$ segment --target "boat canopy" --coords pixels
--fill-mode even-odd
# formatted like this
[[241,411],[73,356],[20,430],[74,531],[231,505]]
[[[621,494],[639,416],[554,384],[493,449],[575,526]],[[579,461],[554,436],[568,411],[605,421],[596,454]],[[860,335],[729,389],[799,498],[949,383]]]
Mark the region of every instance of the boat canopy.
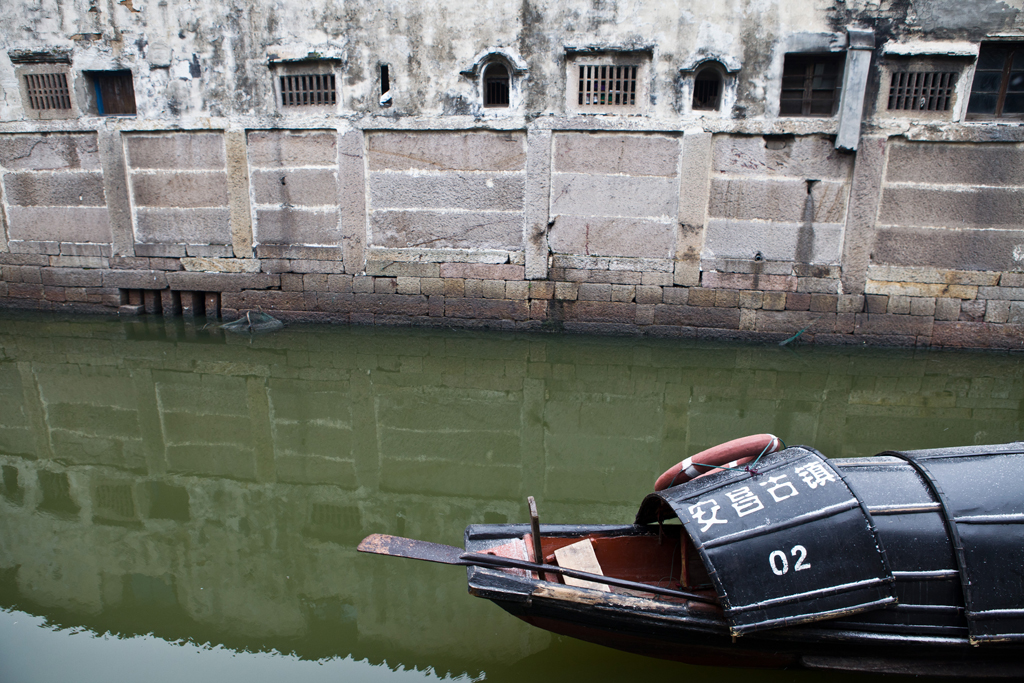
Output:
[[896,603],[893,575],[867,507],[856,495],[843,476],[822,454],[808,447],[792,447],[761,458],[755,469],[725,470],[646,496],[638,513],[636,524],[648,524],[678,517],[705,564],[734,635],[844,616]]
[[1024,442],[999,445],[883,453],[907,461],[925,481],[938,501],[954,549],[964,595],[965,614],[971,639],[974,643],[1024,641]]

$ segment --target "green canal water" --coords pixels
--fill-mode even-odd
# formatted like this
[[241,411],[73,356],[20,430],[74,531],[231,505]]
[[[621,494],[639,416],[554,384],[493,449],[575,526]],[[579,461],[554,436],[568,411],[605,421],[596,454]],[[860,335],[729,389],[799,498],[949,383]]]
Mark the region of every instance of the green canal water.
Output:
[[0,681],[415,681],[436,679],[506,681],[628,680],[753,681],[861,680],[859,676],[694,667],[632,656],[532,629],[486,601],[468,596],[462,569],[356,553],[355,546],[366,533],[384,532],[460,546],[467,524],[526,520],[525,496],[536,496],[543,522],[626,523],[661,471],[695,451],[744,434],[772,431],[790,444],[809,444],[834,457],[859,457],[890,449],[1005,442],[1024,438],[1024,356],[857,348],[788,347],[467,331],[298,326],[253,339],[156,319],[140,322],[0,313]]

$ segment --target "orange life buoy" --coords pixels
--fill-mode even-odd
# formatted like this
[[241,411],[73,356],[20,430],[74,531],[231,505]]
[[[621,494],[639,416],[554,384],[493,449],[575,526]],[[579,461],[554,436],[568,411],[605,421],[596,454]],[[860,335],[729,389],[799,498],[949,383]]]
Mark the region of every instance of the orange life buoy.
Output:
[[686,482],[713,471],[717,467],[739,467],[748,463],[762,455],[778,451],[783,442],[775,436],[770,434],[758,434],[735,439],[718,445],[694,455],[665,471],[655,482],[655,492]]

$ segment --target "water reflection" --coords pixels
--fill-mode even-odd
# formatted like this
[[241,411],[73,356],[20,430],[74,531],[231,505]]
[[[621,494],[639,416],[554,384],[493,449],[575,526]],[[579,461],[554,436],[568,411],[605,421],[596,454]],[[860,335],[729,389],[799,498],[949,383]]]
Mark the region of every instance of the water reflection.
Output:
[[[458,545],[467,523],[523,520],[525,495],[536,495],[545,522],[628,522],[658,474],[681,457],[739,434],[769,431],[835,456],[862,456],[885,449],[997,442],[1021,439],[1024,403],[1020,355],[699,345],[692,343],[441,331],[303,327],[249,340],[157,321],[130,324],[94,319],[65,322],[0,312],[0,606],[33,614],[56,626],[250,652],[281,652],[297,660],[350,661],[455,676],[552,680],[578,677],[565,659],[583,659],[587,671],[626,677],[631,666],[678,677],[681,667],[574,643],[522,625],[485,601],[466,596],[465,575],[451,568],[358,555],[353,547],[368,532],[387,532]],[[686,667],[689,677],[721,679],[742,674]]]

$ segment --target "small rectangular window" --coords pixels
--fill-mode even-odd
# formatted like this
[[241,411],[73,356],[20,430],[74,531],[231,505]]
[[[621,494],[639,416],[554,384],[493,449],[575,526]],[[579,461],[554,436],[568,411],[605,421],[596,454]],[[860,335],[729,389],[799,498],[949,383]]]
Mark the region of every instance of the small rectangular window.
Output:
[[809,55],[789,54],[785,56],[780,103],[780,116],[831,116],[835,114],[840,98],[844,56],[839,54]]
[[281,96],[283,106],[334,106],[337,101],[335,74],[301,74],[299,75],[283,75],[279,77]]
[[967,110],[968,118],[1021,118],[1024,114],[1024,43],[996,43],[982,43],[979,54]]
[[577,105],[584,106],[636,106],[638,65],[611,65],[579,64],[578,69],[579,76]]
[[888,110],[941,111],[949,111],[959,73],[953,72],[941,72],[908,71],[891,73],[888,106]]
[[36,111],[59,110],[70,110],[72,105],[67,80],[66,73],[56,72],[58,73],[44,73],[26,74],[24,78],[27,91],[29,107]]
[[132,72],[128,70],[119,70],[115,71],[103,71],[85,72],[92,84],[94,93],[96,113],[101,116],[132,116],[136,114],[136,104],[134,92]]

